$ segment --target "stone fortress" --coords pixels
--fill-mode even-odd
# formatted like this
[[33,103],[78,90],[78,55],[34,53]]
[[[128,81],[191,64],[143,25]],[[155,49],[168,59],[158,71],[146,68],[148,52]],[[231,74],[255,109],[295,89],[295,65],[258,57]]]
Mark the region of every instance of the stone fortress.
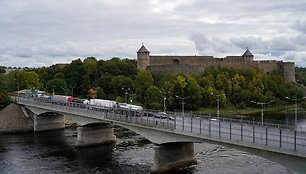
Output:
[[212,56],[165,56],[151,55],[143,44],[137,52],[137,66],[139,70],[148,70],[153,73],[159,73],[172,72],[176,73],[185,72],[185,73],[200,72],[209,67],[214,66],[228,67],[241,69],[244,68],[256,68],[267,74],[271,74],[274,70],[275,71],[281,74],[286,82],[295,82],[295,62],[286,62],[274,60],[262,60],[254,61],[254,55],[247,49],[242,56],[227,56],[224,58],[215,58]]

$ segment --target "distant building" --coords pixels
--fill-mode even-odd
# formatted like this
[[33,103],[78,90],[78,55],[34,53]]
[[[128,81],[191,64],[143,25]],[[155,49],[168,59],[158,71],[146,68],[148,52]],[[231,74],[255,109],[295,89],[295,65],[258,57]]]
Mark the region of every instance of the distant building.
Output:
[[295,62],[287,62],[272,60],[268,60],[254,61],[254,56],[248,48],[242,56],[227,56],[224,58],[215,58],[212,56],[165,56],[151,55],[143,44],[137,52],[137,66],[139,70],[148,70],[153,73],[170,72],[178,73],[183,72],[189,73],[194,72],[200,72],[209,67],[213,66],[230,67],[239,69],[248,67],[257,68],[267,74],[271,74],[273,71],[277,71],[279,73],[283,76],[285,81],[290,82],[295,82]]
[[1,73],[6,74],[8,74],[13,71],[19,71],[30,70],[34,68],[24,67],[4,67],[4,71],[1,71]]

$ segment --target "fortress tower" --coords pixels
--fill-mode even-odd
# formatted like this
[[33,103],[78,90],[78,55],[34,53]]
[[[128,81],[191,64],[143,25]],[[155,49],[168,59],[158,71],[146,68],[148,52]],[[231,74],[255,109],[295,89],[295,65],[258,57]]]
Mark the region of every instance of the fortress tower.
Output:
[[249,50],[248,47],[247,49],[243,55],[242,56],[244,62],[253,62],[254,56]]
[[137,68],[140,70],[144,70],[148,67],[146,66],[149,66],[150,58],[150,52],[146,49],[144,45],[142,45],[140,49],[137,52]]

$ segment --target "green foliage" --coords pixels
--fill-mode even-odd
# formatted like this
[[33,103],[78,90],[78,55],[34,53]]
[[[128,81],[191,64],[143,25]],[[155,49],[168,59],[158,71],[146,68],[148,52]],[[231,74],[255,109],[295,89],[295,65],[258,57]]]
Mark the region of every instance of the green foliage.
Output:
[[[65,66],[63,70],[64,72],[67,84],[67,87],[69,87],[69,89],[73,90],[74,95],[80,95],[82,90],[81,87],[83,78],[82,78],[85,74],[85,69],[84,69],[82,61],[79,59],[75,60],[73,60],[69,65]],[[89,90],[88,88],[87,90]]]
[[49,94],[52,94],[54,89],[54,93],[60,95],[71,95],[71,91],[68,89],[66,81],[63,79],[51,79],[53,80],[49,80],[46,85],[46,89]]
[[306,67],[296,67],[295,72],[295,74],[296,82],[301,84],[305,86],[306,86]]
[[0,91],[0,109],[3,109],[4,108],[12,102],[10,98],[7,94],[7,93],[1,90]]
[[36,72],[32,71],[13,71],[12,73],[11,71],[11,76],[15,78],[14,79],[16,82],[17,90],[26,89],[38,89],[42,88],[43,84],[41,82],[40,84],[39,76]]
[[[44,86],[51,94],[54,86],[55,94],[66,94],[71,95],[73,89],[74,95],[86,98],[89,90],[93,88],[97,89],[97,94],[98,98],[117,100],[123,102],[127,88],[128,90],[129,98],[133,99],[133,103],[143,104],[145,107],[153,109],[163,109],[163,97],[166,97],[166,104],[168,109],[181,109],[181,104],[182,100],[176,96],[184,98],[186,109],[195,109],[207,107],[216,107],[217,95],[219,96],[220,106],[233,105],[239,108],[243,108],[251,105],[251,101],[265,102],[273,100],[280,102],[289,102],[286,97],[302,97],[304,92],[291,83],[285,83],[283,77],[275,71],[268,75],[254,68],[242,69],[236,69],[224,67],[208,67],[203,72],[195,74],[188,74],[162,73],[153,75],[148,71],[138,71],[135,60],[114,58],[107,60],[98,60],[93,57],[86,57],[83,62],[79,59],[73,60],[70,64],[64,65],[53,65],[48,68],[43,67],[35,70],[40,80],[31,80],[30,76],[36,78],[34,74],[25,74],[28,72],[15,72],[9,76],[0,76],[0,89],[6,91],[14,89],[35,88]],[[297,82],[304,83],[306,68],[297,68]]]
[[139,101],[144,102],[144,99],[145,93],[149,87],[153,85],[153,77],[151,73],[149,71],[143,70],[144,71],[139,71],[136,78],[135,83],[136,92],[136,96]]
[[149,108],[159,110],[157,109],[161,110],[163,106],[163,96],[159,88],[155,86],[151,86],[146,90],[144,100],[145,100],[145,104],[146,108]]
[[[134,84],[133,80],[128,77],[122,75],[118,75],[120,76],[113,77],[110,83],[113,89],[113,92],[114,96],[124,96],[124,93],[127,92],[129,93],[127,94],[133,94],[134,88]],[[124,91],[127,90],[129,91]]]

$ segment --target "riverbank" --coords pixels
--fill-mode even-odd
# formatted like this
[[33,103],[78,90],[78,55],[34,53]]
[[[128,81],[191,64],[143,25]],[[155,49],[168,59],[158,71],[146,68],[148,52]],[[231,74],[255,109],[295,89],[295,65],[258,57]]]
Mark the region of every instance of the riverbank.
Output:
[[[225,107],[221,107],[220,110],[220,116],[225,117],[232,117],[236,116],[243,117],[261,117],[261,108],[252,107],[238,108],[234,106],[227,106]],[[295,105],[282,105],[280,106],[271,106],[264,108],[264,114],[266,119],[280,120],[284,120],[289,117],[294,115],[295,109]],[[202,108],[197,111],[194,112],[199,113],[206,115],[210,115],[215,116],[216,114],[216,107],[211,107],[209,108]],[[306,117],[306,109],[301,108],[303,107],[298,107],[298,115],[302,117]]]
[[[33,123],[32,119],[24,114],[22,109],[20,105],[13,103],[12,103],[0,111],[0,134],[15,133],[22,133],[33,132],[34,130]],[[65,116],[64,119],[65,124],[65,128],[71,127],[75,127],[74,128],[78,126],[73,120]]]
[[0,112],[0,133],[22,133],[29,132],[33,131],[33,123],[30,117],[26,117],[23,112],[21,106],[18,105],[14,103],[12,103],[6,107],[2,110]]

